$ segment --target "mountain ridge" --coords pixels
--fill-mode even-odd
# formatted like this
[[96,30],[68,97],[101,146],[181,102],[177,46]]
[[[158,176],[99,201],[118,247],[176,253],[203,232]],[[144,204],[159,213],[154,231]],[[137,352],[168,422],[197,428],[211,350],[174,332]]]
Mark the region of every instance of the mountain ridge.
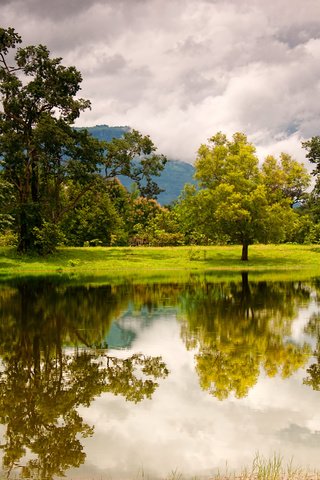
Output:
[[[159,187],[165,191],[158,195],[158,202],[163,205],[168,205],[177,199],[186,183],[195,183],[193,178],[194,172],[194,168],[191,164],[178,160],[172,160],[168,159],[164,169],[159,177],[153,177],[159,186]],[[128,132],[132,129],[128,126],[111,126],[103,124],[90,127],[78,127],[78,129],[85,129],[94,137],[100,140],[109,141],[113,138],[121,138],[125,132]],[[133,181],[125,177],[121,177],[121,181],[126,188],[129,189]]]

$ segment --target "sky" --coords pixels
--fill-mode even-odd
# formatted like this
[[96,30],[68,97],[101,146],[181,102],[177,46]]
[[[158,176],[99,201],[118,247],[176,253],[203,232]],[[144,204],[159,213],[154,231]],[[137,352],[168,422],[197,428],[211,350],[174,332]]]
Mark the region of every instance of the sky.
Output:
[[301,147],[301,141],[320,134],[319,118],[320,110],[320,4],[318,0],[56,0],[0,0],[1,27],[13,26],[22,37],[25,44],[46,44],[53,55],[63,57],[63,65],[74,65],[81,71],[83,78],[81,96],[92,101],[92,109],[83,113],[77,122],[77,126],[92,126],[98,124],[127,125],[151,136],[159,151],[171,158],[193,163],[198,147],[219,130],[230,136],[237,131],[243,131],[257,147],[258,156],[261,160],[268,154],[279,155],[283,150],[303,162],[306,153]]

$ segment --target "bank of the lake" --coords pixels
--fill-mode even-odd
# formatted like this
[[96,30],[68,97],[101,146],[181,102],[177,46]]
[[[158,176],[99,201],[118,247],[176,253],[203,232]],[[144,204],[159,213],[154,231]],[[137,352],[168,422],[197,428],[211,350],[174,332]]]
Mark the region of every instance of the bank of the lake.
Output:
[[320,245],[302,245],[283,244],[279,245],[251,245],[249,251],[249,261],[245,262],[240,260],[241,246],[209,246],[203,247],[195,246],[173,247],[85,247],[81,248],[69,247],[59,248],[56,253],[45,257],[20,255],[12,248],[4,247],[0,248],[0,275],[4,276],[27,275],[50,275],[71,273],[101,275],[129,275],[134,273],[151,274],[169,272],[179,274],[186,272],[212,272],[245,271],[259,272],[263,271],[292,272],[315,274],[319,272],[320,262]]

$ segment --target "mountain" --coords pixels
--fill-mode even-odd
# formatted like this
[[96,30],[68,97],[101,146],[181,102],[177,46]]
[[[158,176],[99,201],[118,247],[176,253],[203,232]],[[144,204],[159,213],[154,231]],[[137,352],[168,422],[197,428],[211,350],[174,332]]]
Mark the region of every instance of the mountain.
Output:
[[[193,179],[194,171],[194,167],[190,164],[177,160],[168,160],[168,161],[163,171],[159,177],[155,177],[155,180],[160,188],[164,190],[158,197],[159,204],[165,205],[168,204],[177,199],[186,183],[196,183]],[[130,127],[126,126],[118,126],[99,125],[92,127],[85,127],[90,132],[92,136],[100,140],[109,141],[113,138],[119,138],[126,132],[130,131]],[[121,177],[121,181],[126,188],[130,188],[131,180],[125,177]]]

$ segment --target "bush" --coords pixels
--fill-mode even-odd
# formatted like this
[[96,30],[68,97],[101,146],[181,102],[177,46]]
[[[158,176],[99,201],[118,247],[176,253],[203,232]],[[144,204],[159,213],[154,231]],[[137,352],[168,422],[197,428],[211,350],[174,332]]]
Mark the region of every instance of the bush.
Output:
[[0,234],[0,245],[1,247],[6,246],[17,246],[18,240],[17,242],[17,237],[16,233],[11,230],[6,230]]
[[55,224],[47,222],[43,222],[41,228],[34,227],[33,232],[35,237],[35,241],[34,243],[37,248],[38,254],[43,255],[48,254],[54,252],[55,248],[59,245],[63,243],[64,237],[59,227]]

